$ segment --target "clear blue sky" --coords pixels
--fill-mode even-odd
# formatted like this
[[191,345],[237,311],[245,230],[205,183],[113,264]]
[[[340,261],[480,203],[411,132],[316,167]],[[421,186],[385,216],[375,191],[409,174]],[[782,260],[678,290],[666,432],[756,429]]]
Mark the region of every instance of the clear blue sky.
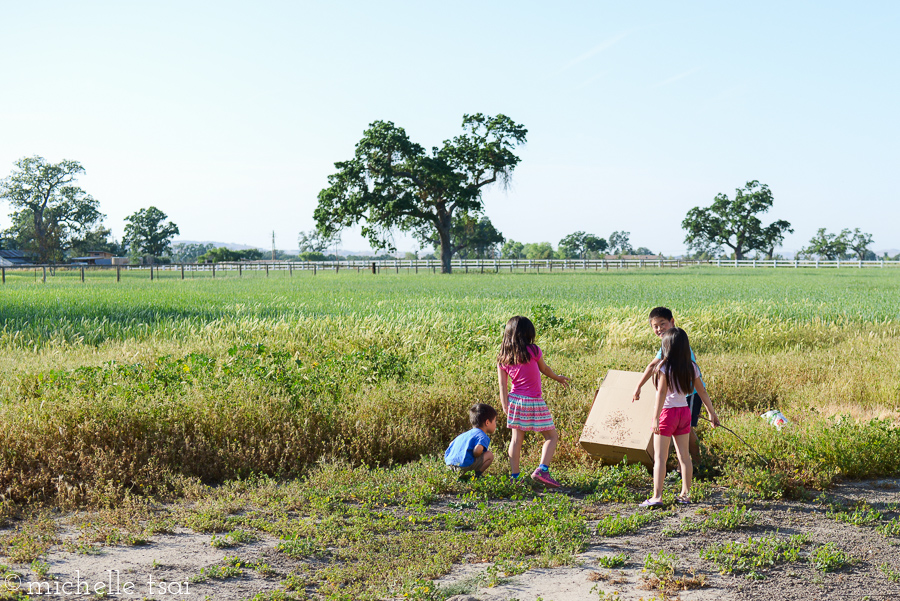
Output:
[[[278,248],[295,249],[298,231],[312,229],[316,196],[337,161],[347,159],[370,121],[390,119],[427,148],[457,134],[463,113],[504,113],[530,129],[511,188],[486,193],[486,214],[509,239],[553,242],[578,229],[606,237],[612,230],[630,230],[632,243],[673,255],[685,249],[680,223],[687,211],[756,178],[772,187],[776,204],[762,220],[787,219],[797,228],[783,248],[797,250],[820,228],[858,227],[874,235],[874,249],[900,248],[900,200],[895,176],[900,159],[900,3],[896,2],[529,2],[169,2],[67,1],[3,2],[0,23],[0,177],[6,177],[19,157],[38,154],[52,161],[75,159],[87,169],[79,184],[100,201],[107,225],[120,238],[125,215],[154,204],[179,225],[182,239],[227,241],[269,247],[274,229]],[[342,247],[361,250],[369,246],[356,232],[346,232]],[[8,207],[0,205],[0,226],[8,226]],[[400,250],[412,250],[416,243],[399,236]]]

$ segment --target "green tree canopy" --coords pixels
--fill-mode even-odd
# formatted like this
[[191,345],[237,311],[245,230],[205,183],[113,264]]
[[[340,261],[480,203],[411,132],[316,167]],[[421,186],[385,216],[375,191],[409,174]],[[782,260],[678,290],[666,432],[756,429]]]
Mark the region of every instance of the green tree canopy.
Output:
[[816,256],[823,257],[828,260],[836,260],[844,257],[847,250],[847,244],[843,234],[831,234],[827,233],[825,228],[819,228],[815,236],[809,241],[809,245],[800,250],[799,254],[809,257]]
[[611,254],[620,255],[625,255],[632,254],[633,250],[630,241],[630,232],[622,231],[614,231],[609,238],[609,249]]
[[198,262],[216,263],[259,260],[263,258],[263,252],[257,248],[238,250],[232,250],[225,247],[219,247],[208,250],[205,254],[201,255],[197,258]]
[[503,244],[501,251],[501,257],[505,259],[520,259],[525,257],[524,250],[524,244],[513,240],[509,240]]
[[110,239],[111,231],[103,226],[99,225],[93,229],[83,233],[71,240],[69,251],[69,256],[83,256],[92,251],[103,251],[118,255],[124,253],[125,249],[114,239]]
[[712,205],[706,208],[696,207],[689,211],[682,223],[682,228],[687,232],[685,240],[689,249],[714,254],[722,246],[731,247],[737,260],[743,259],[746,252],[754,249],[766,252],[771,256],[775,246],[781,242],[785,233],[794,231],[787,221],[779,220],[764,228],[757,214],[767,212],[773,204],[773,196],[767,185],[754,180],[747,183],[743,189],[737,188],[734,200],[729,199],[727,195],[721,193],[716,196]]
[[504,115],[489,116],[480,114],[463,116],[462,127],[464,133],[427,152],[424,147],[411,141],[404,130],[390,122],[376,121],[365,131],[351,160],[335,163],[338,172],[328,177],[329,186],[318,194],[318,206],[314,213],[318,229],[327,234],[362,221],[362,232],[374,247],[395,250],[392,240],[392,230],[411,231],[420,239],[427,239],[435,232],[441,245],[442,273],[450,273],[453,250],[452,229],[454,214],[459,211],[476,215],[483,210],[482,192],[485,187],[496,182],[507,183],[520,160],[513,151],[516,146],[525,143],[527,130]]
[[172,245],[171,254],[173,262],[178,263],[191,263],[197,261],[198,258],[216,247],[211,243],[179,243]]
[[552,245],[548,242],[542,242],[538,243],[529,243],[524,245],[523,251],[526,259],[535,260],[551,259],[555,258],[555,254],[553,250]]
[[853,251],[860,261],[866,260],[867,256],[873,254],[869,249],[873,242],[873,238],[871,234],[861,232],[859,228],[855,228],[852,232],[848,229],[842,230],[841,236],[844,240],[848,249]]
[[94,227],[99,225],[104,216],[99,211],[99,203],[75,184],[76,177],[85,170],[77,161],[66,160],[53,164],[38,156],[21,158],[15,163],[16,169],[6,178],[0,181],[0,198],[9,202],[13,212],[9,214],[13,225],[5,232],[8,242],[20,249],[32,252],[41,263],[62,261],[65,251],[70,249],[73,242],[88,235]]
[[588,234],[582,231],[578,231],[564,237],[559,243],[558,248],[558,254],[563,258],[577,258],[584,259],[605,251],[608,247],[607,241],[592,234]]
[[142,254],[157,257],[163,256],[169,252],[172,238],[179,233],[179,228],[173,222],[163,223],[167,218],[166,214],[154,206],[139,210],[126,218],[124,242],[129,248],[133,254]]
[[[457,212],[452,219],[450,234],[451,244],[451,254],[463,259],[488,258],[495,258],[498,254],[498,245],[504,244],[505,238],[493,225],[488,217],[474,215],[464,212]],[[436,231],[431,231],[429,236],[422,240],[423,244],[431,244],[436,251],[440,250],[440,239]]]

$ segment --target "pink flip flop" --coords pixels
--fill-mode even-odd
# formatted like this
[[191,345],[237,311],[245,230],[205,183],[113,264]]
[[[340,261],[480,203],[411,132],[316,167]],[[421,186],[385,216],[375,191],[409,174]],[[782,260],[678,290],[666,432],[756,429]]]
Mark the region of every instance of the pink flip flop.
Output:
[[664,505],[665,504],[661,501],[652,501],[651,499],[648,499],[639,504],[640,507],[660,507]]

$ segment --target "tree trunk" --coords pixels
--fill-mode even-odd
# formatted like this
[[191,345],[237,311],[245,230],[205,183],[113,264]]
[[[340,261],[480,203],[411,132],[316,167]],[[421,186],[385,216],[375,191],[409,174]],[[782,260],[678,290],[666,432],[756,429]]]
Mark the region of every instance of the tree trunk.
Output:
[[450,235],[450,231],[451,219],[449,214],[439,217],[439,224],[436,225],[438,232],[441,248],[441,261],[442,273],[447,274],[452,273],[451,259],[452,257],[452,249]]

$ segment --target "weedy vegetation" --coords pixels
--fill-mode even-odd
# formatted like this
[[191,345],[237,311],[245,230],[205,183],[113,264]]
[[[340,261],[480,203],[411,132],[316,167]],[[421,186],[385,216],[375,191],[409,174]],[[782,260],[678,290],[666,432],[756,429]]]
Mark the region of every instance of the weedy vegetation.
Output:
[[[0,553],[17,565],[40,561],[53,546],[100,553],[106,545],[136,545],[181,526],[213,535],[216,548],[238,547],[264,535],[277,538],[279,552],[301,564],[281,582],[284,590],[258,598],[440,598],[429,582],[463,559],[490,562],[482,582],[498,581],[526,567],[567,564],[588,542],[587,518],[605,503],[636,503],[646,496],[651,481],[642,466],[596,467],[577,443],[599,379],[610,369],[642,370],[660,343],[647,326],[648,309],[664,302],[687,331],[722,420],[770,461],[767,466],[730,434],[701,422],[705,467],[714,471],[739,501],[735,506],[682,523],[683,530],[736,529],[754,524],[742,501],[803,497],[828,488],[835,478],[900,476],[900,434],[896,399],[900,390],[899,277],[876,270],[831,272],[692,270],[612,273],[458,275],[319,273],[202,277],[163,272],[153,283],[139,275],[92,274],[83,285],[78,274],[59,270],[46,283],[24,274],[8,274],[0,296],[0,432]],[[573,378],[569,388],[546,386],[545,394],[561,436],[553,468],[569,494],[543,494],[503,478],[504,463],[498,460],[485,478],[462,483],[443,468],[439,458],[451,438],[468,427],[467,410],[472,401],[497,402],[495,358],[505,321],[517,313],[533,318],[539,343],[557,371]],[[793,561],[804,541],[765,537],[706,552],[721,570],[757,574],[780,562]],[[32,512],[49,508],[88,510],[78,540],[60,542],[54,522]],[[833,516],[898,537],[898,517],[836,508]],[[601,518],[597,534],[620,537],[662,517],[663,513]],[[204,567],[205,579],[240,577],[238,571],[271,569],[239,563]],[[780,408],[792,422],[780,432],[759,419],[759,412]],[[540,440],[528,438],[522,461],[533,465],[540,454]],[[491,446],[501,450],[510,440],[502,416]],[[830,548],[817,552],[826,568],[846,559]],[[693,498],[701,501],[710,486],[698,481]]]

